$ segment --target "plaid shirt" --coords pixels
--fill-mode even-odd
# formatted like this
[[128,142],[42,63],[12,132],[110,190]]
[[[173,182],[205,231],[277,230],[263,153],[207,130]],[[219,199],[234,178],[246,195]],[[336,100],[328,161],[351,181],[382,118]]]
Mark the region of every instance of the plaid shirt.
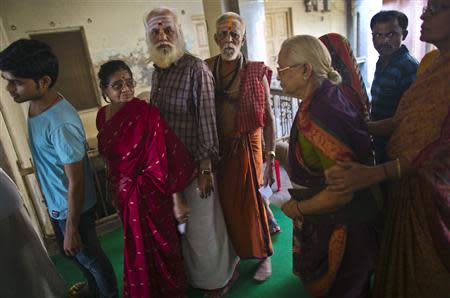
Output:
[[[409,87],[415,79],[418,63],[416,59],[410,55],[408,50],[403,44],[399,50],[391,56],[388,63],[384,68],[380,58],[377,63],[374,79],[371,90],[372,99],[371,104],[371,120],[376,121],[392,117],[394,115],[401,98],[403,94]],[[387,137],[374,137],[374,142],[376,158],[378,163],[383,162],[387,160],[385,149],[389,138]]]
[[392,117],[394,115],[401,97],[415,79],[418,65],[418,61],[410,55],[408,50],[403,44],[399,50],[391,56],[388,63],[384,68],[380,59],[378,60],[371,90],[372,99],[371,106],[371,120],[376,121]]
[[196,161],[208,158],[213,160],[217,159],[218,153],[218,140],[216,126],[216,122],[214,88],[213,77],[206,64],[200,59],[189,54],[185,54],[179,60],[166,69],[159,68],[155,64],[155,70],[152,77],[152,86],[150,100],[151,104],[159,107],[161,115],[166,121],[170,127],[188,149]]

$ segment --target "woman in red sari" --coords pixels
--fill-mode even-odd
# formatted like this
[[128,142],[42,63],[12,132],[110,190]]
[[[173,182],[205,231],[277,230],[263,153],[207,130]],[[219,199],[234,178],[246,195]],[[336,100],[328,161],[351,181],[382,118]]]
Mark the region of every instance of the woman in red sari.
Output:
[[168,129],[157,108],[149,106],[146,102],[133,97],[135,83],[130,69],[123,61],[115,60],[102,65],[98,74],[104,98],[108,97],[112,102],[98,111],[97,120],[99,152],[106,162],[109,191],[123,223],[124,237],[124,275],[123,297],[185,297],[187,285],[184,270],[180,243],[176,228],[176,222],[173,212],[174,205],[172,198],[180,198],[177,192],[189,185],[194,169],[194,164],[188,152],[174,134]]

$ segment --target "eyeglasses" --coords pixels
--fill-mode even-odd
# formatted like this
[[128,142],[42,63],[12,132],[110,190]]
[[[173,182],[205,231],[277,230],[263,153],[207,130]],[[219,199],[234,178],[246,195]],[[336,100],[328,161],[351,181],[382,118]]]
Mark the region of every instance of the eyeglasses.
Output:
[[241,34],[235,31],[220,31],[222,32],[218,32],[217,35],[218,39],[222,40],[228,37],[229,34],[233,40],[239,40],[241,36]]
[[372,33],[372,37],[376,39],[385,38],[391,38],[398,35],[402,34],[396,31],[392,31],[387,33],[374,32]]
[[432,5],[424,6],[422,11],[424,15],[425,14],[429,13],[431,16],[439,14],[439,13],[444,11],[450,9],[450,6],[442,6],[436,5],[430,4]]
[[135,87],[136,85],[136,81],[132,79],[127,79],[125,80],[121,80],[113,82],[111,85],[109,85],[112,89],[116,91],[120,91],[123,89],[125,85],[129,88],[131,89]]
[[292,68],[302,65],[302,63],[296,63],[298,64],[294,64],[283,68],[279,68],[278,66],[277,70],[277,73],[280,74],[285,71]]
[[165,26],[167,27],[159,28],[154,28],[149,31],[149,37],[153,39],[160,37],[161,33],[163,33],[169,38],[174,38],[176,35],[176,28],[172,26]]

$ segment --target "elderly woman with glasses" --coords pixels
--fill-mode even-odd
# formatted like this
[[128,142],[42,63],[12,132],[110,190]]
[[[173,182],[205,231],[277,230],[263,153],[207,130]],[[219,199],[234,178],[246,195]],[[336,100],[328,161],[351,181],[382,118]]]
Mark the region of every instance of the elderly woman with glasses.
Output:
[[388,161],[378,166],[367,166],[356,163],[342,163],[328,170],[327,181],[330,189],[343,193],[348,193],[382,181],[389,181],[387,198],[386,219],[375,278],[374,297],[449,297],[450,292],[450,94],[450,27],[447,23],[450,18],[450,0],[430,0],[422,13],[421,40],[435,45],[439,50],[428,66],[424,68],[410,87],[403,95],[394,116],[385,120],[369,123],[369,131],[375,135],[390,136],[387,148]]
[[302,100],[291,130],[289,146],[290,177],[295,188],[290,192],[293,198],[282,206],[283,213],[294,220],[293,243],[293,269],[313,297],[365,297],[369,294],[370,277],[373,270],[376,251],[376,240],[374,222],[377,216],[377,204],[369,188],[356,193],[339,194],[326,188],[324,171],[339,161],[357,161],[361,163],[373,162],[370,139],[363,115],[340,88],[341,76],[332,66],[331,56],[323,43],[313,36],[299,35],[288,39],[282,44],[278,59],[278,75],[284,92]]
[[[98,74],[104,99],[109,98],[110,104],[101,108],[97,115],[98,141],[100,155],[105,159],[109,189],[113,203],[117,209],[123,225],[124,239],[124,276],[123,297],[185,297],[187,285],[180,244],[175,218],[182,222],[187,220],[187,210],[179,204],[183,201],[179,192],[190,183],[193,177],[194,167],[193,159],[180,141],[161,118],[157,108],[149,106],[146,102],[134,97],[135,82],[130,69],[123,61],[113,60],[102,65]],[[173,213],[175,203],[175,217]]]

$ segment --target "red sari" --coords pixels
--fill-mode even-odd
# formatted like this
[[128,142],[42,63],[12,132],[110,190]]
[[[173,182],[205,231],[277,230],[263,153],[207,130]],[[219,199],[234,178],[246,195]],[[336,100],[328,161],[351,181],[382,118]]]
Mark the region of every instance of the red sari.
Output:
[[123,224],[124,236],[124,248],[123,297],[185,297],[187,285],[184,269],[180,243],[173,214],[173,202],[170,194],[181,190],[187,186],[193,176],[194,164],[188,152],[172,131],[167,128],[166,124],[160,117],[158,109],[150,106],[145,102],[135,98],[126,104],[105,123],[105,107],[99,110],[97,117],[99,152],[106,162],[111,195],[116,202],[119,214]]

